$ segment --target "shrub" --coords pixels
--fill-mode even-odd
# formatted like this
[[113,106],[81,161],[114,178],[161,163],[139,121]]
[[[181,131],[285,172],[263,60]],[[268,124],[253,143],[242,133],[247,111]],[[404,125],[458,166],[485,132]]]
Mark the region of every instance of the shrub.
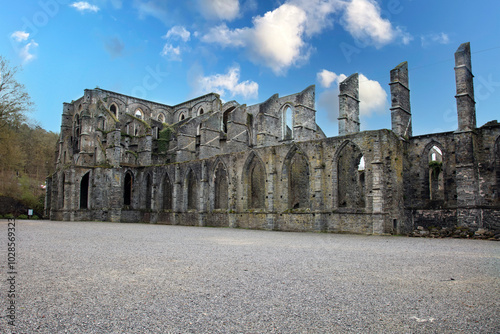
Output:
[[31,219],[37,220],[40,218],[36,215],[33,215]]
[[17,219],[28,219],[28,216],[24,214],[22,214],[18,216]]
[[14,219],[15,218],[14,215],[10,214],[7,214],[3,217],[6,219]]

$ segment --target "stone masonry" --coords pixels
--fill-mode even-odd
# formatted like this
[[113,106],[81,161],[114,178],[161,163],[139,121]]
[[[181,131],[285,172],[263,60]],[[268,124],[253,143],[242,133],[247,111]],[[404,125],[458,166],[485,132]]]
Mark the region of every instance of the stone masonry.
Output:
[[455,53],[457,97],[458,131],[412,136],[408,64],[404,61],[390,72],[392,130],[360,131],[358,74],[353,74],[340,84],[339,105],[339,137],[327,138],[315,120],[315,87],[311,86],[299,93],[281,97],[276,94],[263,103],[249,106],[232,101],[223,103],[217,94],[208,94],[174,106],[169,106],[100,89],[86,90],[80,99],[64,104],[57,156],[57,170],[48,180],[46,213],[54,220],[89,220],[251,228],[273,230],[343,232],[370,234],[408,233],[417,227],[462,227],[500,231],[500,125],[495,120],[477,129],[469,42],[463,43]]

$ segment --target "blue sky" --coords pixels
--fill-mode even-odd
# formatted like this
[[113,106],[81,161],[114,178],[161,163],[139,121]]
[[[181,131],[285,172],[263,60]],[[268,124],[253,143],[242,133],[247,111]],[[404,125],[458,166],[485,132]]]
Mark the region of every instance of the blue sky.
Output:
[[337,136],[338,82],[353,73],[360,72],[361,121],[363,130],[390,128],[390,114],[389,71],[401,62],[408,61],[409,69],[414,135],[455,130],[457,126],[455,97],[454,53],[462,42],[471,42],[478,126],[500,117],[500,1],[430,0],[285,0],[278,1],[242,0],[93,0],[83,1],[49,0],[30,1],[20,0],[6,2],[0,14],[0,54],[9,60],[12,65],[24,68],[16,79],[25,85],[35,104],[33,117],[44,129],[59,132],[62,104],[81,97],[84,90],[97,87],[162,103],[173,105],[212,91],[219,93],[224,101],[234,100],[251,105],[262,102],[277,92],[281,96],[301,91],[312,84],[316,85],[317,122],[328,136]]

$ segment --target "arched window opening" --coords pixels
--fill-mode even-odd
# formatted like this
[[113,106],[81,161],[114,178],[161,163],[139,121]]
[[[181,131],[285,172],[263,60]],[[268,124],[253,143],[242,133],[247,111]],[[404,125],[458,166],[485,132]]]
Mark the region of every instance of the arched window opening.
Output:
[[187,179],[187,209],[190,210],[197,210],[198,208],[198,186],[196,178],[193,171],[190,171],[188,176]]
[[204,113],[204,109],[202,108],[200,108],[198,114],[199,115],[203,115]]
[[265,208],[265,192],[266,186],[265,182],[266,180],[265,169],[262,163],[258,158],[254,157],[249,167],[249,176],[250,180],[249,184],[248,207],[251,209],[261,208]]
[[185,114],[183,113],[181,113],[179,117],[179,121],[183,121],[185,118]]
[[118,116],[118,112],[117,107],[115,104],[113,104],[110,106],[110,110],[116,117]]
[[165,116],[161,113],[159,113],[158,116],[158,118],[157,118],[159,122],[164,123],[165,121]]
[[163,183],[163,209],[166,210],[172,210],[172,185],[168,176],[166,174]]
[[429,199],[433,201],[440,200],[444,200],[444,184],[443,169],[443,165],[442,150],[437,146],[435,145],[430,148],[428,155],[429,173]]
[[124,205],[126,206],[131,206],[132,192],[133,178],[131,173],[129,172],[128,171],[125,175],[124,184]]
[[150,174],[148,173],[146,177],[146,181],[145,198],[145,209],[148,210],[152,209],[152,179]]
[[[358,147],[352,142],[348,142],[341,150],[338,156],[337,169],[338,203],[338,207],[351,208],[361,208],[365,207],[365,181],[364,158],[362,153]],[[363,169],[359,170],[361,166]]]
[[288,192],[289,208],[293,209],[306,208],[310,208],[309,189],[309,169],[307,161],[305,157],[301,154],[295,153],[290,163],[289,173],[288,178],[289,183]]
[[214,209],[224,209],[224,210],[228,208],[228,179],[226,171],[222,163],[219,163],[215,172],[214,187],[215,194],[214,195]]
[[79,152],[80,148],[80,136],[81,132],[80,123],[80,118],[78,114],[75,117],[74,123],[73,136],[73,148],[74,152]]
[[236,107],[232,107],[228,109],[223,113],[222,126],[222,131],[225,133],[227,133],[228,129],[229,116],[230,112],[232,112],[235,108]]
[[282,136],[283,140],[288,140],[293,139],[293,110],[288,106],[284,109],[282,118],[283,124],[283,132]]
[[138,136],[139,134],[139,128],[137,124],[134,124],[134,136]]
[[143,114],[141,110],[140,109],[136,109],[134,116],[139,119],[143,119]]
[[88,197],[89,189],[89,177],[90,173],[86,173],[83,177],[80,184],[80,209],[87,209],[88,207],[88,201],[89,195]]

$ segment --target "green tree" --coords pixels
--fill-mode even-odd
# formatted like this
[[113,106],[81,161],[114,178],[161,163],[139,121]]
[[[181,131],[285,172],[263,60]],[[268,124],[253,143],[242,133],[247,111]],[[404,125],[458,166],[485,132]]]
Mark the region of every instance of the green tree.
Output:
[[16,67],[10,67],[9,62],[0,55],[0,129],[4,129],[6,125],[18,125],[26,120],[26,113],[30,111],[33,104],[28,94],[25,90],[25,87],[17,81],[15,77],[19,69]]

